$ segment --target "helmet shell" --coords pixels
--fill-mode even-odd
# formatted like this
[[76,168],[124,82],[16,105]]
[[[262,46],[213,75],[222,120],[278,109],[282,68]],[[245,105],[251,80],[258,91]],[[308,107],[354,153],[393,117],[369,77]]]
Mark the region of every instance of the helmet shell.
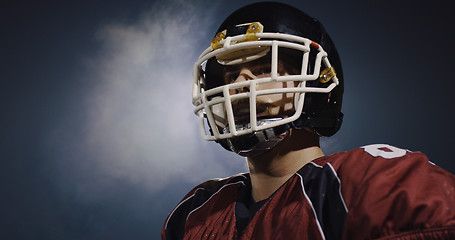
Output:
[[[333,42],[321,23],[316,19],[311,17],[297,8],[281,3],[273,2],[260,2],[245,6],[237,10],[227,17],[217,30],[217,33],[225,31],[226,37],[239,35],[244,33],[244,29],[238,27],[247,23],[259,22],[264,26],[263,32],[283,33],[307,38],[321,45],[326,52],[331,65],[334,67],[339,83],[330,93],[306,93],[304,103],[303,111],[300,117],[292,123],[291,127],[299,129],[305,128],[309,128],[313,130],[321,136],[331,136],[335,134],[341,126],[343,115],[341,111],[344,82],[341,62],[337,51]],[[206,69],[206,74],[207,78],[206,87],[208,89],[224,84],[216,80],[221,78],[217,75],[221,67],[214,57],[207,62]],[[325,83],[321,83],[321,81],[309,81],[306,86],[317,87],[325,87]],[[313,71],[314,61],[310,60],[316,58],[315,53],[310,53],[309,67],[308,71]]]

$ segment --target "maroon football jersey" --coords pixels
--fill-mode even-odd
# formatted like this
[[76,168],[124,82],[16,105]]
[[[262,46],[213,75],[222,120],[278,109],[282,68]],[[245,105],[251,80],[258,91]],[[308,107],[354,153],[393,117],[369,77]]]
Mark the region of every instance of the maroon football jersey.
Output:
[[244,225],[240,227],[241,204],[241,193],[251,185],[249,174],[242,174],[219,180],[211,180],[201,184],[188,193],[166,219],[161,235],[163,239],[318,239],[455,239],[455,176],[431,163],[424,154],[401,149],[389,145],[380,144],[367,146],[347,152],[342,152],[319,158],[303,167],[295,174],[255,211]]

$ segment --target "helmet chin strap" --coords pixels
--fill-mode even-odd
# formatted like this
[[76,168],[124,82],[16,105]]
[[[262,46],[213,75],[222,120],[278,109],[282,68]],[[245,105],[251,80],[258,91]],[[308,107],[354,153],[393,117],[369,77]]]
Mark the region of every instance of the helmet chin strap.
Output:
[[[288,123],[287,124],[271,128],[245,135],[228,139],[225,140],[230,150],[242,156],[248,157],[252,157],[257,156],[266,152],[270,150],[280,143],[288,134],[291,127]],[[247,125],[237,125],[236,128],[243,128]],[[273,121],[273,119],[265,120],[266,121]]]

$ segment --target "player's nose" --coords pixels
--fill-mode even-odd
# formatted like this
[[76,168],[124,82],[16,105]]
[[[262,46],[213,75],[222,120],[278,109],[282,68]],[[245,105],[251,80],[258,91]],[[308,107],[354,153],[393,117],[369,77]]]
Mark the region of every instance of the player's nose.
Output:
[[256,77],[250,70],[246,68],[242,68],[240,72],[239,73],[238,77],[236,78],[234,82],[238,82],[250,80],[255,79]]

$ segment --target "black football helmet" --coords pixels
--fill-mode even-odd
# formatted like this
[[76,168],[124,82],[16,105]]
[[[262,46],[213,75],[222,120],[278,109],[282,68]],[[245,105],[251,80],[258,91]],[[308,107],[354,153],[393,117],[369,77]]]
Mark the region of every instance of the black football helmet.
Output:
[[[334,44],[320,22],[301,11],[286,4],[271,2],[261,2],[242,7],[233,13],[222,23],[208,48],[201,55],[194,66],[193,79],[193,103],[196,107],[195,114],[199,117],[202,135],[207,140],[215,140],[227,149],[244,156],[252,156],[260,154],[272,148],[284,138],[290,128],[300,129],[309,128],[321,136],[331,136],[337,132],[341,126],[343,115],[341,111],[343,88],[343,77],[340,59]],[[293,109],[272,114],[263,114],[265,104],[259,102],[268,96],[292,97],[291,104]],[[232,76],[237,77],[240,66],[246,65],[265,65],[267,75],[262,68],[246,81],[232,82]],[[263,88],[277,82],[280,87]],[[279,84],[293,82],[291,87]],[[241,109],[236,105],[243,105]]]

